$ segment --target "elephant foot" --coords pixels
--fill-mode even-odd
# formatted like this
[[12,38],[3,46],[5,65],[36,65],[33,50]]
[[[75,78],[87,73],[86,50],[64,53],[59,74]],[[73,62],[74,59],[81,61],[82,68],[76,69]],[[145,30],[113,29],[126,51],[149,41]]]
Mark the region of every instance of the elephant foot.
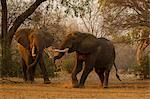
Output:
[[34,83],[34,77],[30,77],[32,76],[28,77],[27,79],[24,79],[25,83],[32,84]]
[[28,84],[33,84],[34,82],[35,81],[31,81],[28,80],[24,82]]
[[25,81],[23,82],[27,82],[27,78],[22,79]]
[[73,85],[73,88],[85,88],[85,86],[83,85],[75,84],[77,85]]
[[103,87],[103,88],[107,89],[109,87],[107,86]]
[[74,88],[79,88],[79,85],[78,84],[74,84],[73,87]]
[[29,75],[27,78],[28,79],[25,79],[27,83],[31,83],[31,85],[34,81],[34,76]]
[[73,89],[74,88],[79,88],[78,80],[72,80]]
[[84,85],[80,85],[79,88],[85,88],[85,86]]
[[44,84],[50,84],[52,82],[49,80],[44,80]]
[[108,88],[108,85],[104,85],[103,88]]
[[78,86],[73,86],[73,88],[85,88],[85,86],[81,86],[77,85]]

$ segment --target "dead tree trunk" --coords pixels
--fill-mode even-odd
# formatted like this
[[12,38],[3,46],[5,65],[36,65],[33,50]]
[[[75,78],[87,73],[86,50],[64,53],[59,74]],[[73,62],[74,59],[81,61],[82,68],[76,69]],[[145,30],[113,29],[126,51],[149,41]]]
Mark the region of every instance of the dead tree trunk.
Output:
[[149,55],[145,55],[145,49],[149,46],[150,42],[150,37],[149,39],[150,31],[150,30],[143,32],[140,40],[139,41],[136,54],[136,58],[138,66],[141,66],[139,67],[141,71],[140,70],[141,73],[144,77],[145,80],[147,77],[147,75],[150,75],[146,73],[148,68],[146,68],[150,66],[145,66],[150,64],[146,63],[145,62],[144,57]]

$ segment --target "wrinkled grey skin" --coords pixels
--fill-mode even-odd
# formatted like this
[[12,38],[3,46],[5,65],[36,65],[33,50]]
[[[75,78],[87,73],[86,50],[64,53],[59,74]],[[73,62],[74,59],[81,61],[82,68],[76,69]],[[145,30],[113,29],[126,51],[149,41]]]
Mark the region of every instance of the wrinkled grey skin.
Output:
[[[47,31],[43,31],[38,29],[32,29],[24,28],[26,29],[21,29],[19,30],[15,33],[16,39],[19,44],[18,43],[18,48],[22,59],[22,63],[24,76],[24,80],[26,81],[30,81],[32,83],[34,81],[35,69],[36,65],[39,63],[41,69],[43,74],[44,82],[46,84],[50,83],[46,69],[43,58],[43,52],[44,48],[46,48],[50,46],[52,45],[50,44],[52,44],[54,40],[52,35],[50,35]],[[34,53],[34,57],[33,55]]]
[[[77,58],[77,63],[73,70],[72,75],[72,83],[74,88],[84,87],[84,84],[86,79],[89,74],[93,69],[94,67],[95,71],[99,77],[104,88],[107,88],[108,86],[108,84],[109,74],[112,67],[114,65],[116,69],[116,75],[119,80],[120,80],[118,74],[117,75],[117,70],[114,60],[115,62],[115,50],[113,44],[108,40],[104,38],[99,38],[99,39],[92,35],[87,33],[74,32],[73,34],[69,34],[63,43],[60,49],[62,50],[66,48],[69,48],[68,53],[76,52]],[[83,62],[85,62],[85,66],[81,77],[80,80],[78,82],[77,75],[83,68]],[[54,57],[54,61],[61,58],[65,53],[66,52],[61,52],[56,56]]]

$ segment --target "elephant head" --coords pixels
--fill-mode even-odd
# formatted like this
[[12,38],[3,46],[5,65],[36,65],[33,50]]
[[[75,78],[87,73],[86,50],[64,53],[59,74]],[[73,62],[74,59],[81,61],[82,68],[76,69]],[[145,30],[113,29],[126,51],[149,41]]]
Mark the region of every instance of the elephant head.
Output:
[[26,64],[30,66],[28,67],[32,67],[32,66],[37,64],[42,56],[44,48],[46,48],[52,45],[53,41],[54,41],[54,37],[47,32],[49,31],[45,31],[38,29],[32,29],[24,28],[26,29],[21,29],[19,30],[15,33],[16,39],[18,42],[20,44],[26,49],[28,50],[28,54],[34,58],[35,58],[34,62],[32,63],[28,63]]
[[[60,50],[64,50],[64,49],[68,48],[67,52],[68,50],[68,54],[69,53],[76,51],[76,52],[86,54],[92,53],[94,51],[94,47],[95,49],[98,45],[98,41],[96,37],[91,34],[78,32],[74,32],[72,33],[67,35],[66,38],[60,48]],[[61,51],[58,55],[54,57],[54,60],[57,59],[61,58],[64,54],[64,53],[66,53]]]

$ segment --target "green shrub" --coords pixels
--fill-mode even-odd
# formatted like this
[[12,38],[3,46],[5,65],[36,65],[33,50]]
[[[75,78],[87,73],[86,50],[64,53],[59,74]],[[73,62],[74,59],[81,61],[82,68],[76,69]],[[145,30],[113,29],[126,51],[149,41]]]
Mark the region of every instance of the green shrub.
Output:
[[10,71],[8,75],[10,76],[8,77],[22,77],[23,76],[22,71],[23,73],[22,66],[20,65],[21,64],[17,62],[19,61],[13,61],[12,65],[11,72]]
[[[48,58],[48,56],[44,55],[44,61],[48,74],[49,77],[53,77],[57,76],[56,70],[57,72],[56,68],[57,70],[56,66],[51,59]],[[35,76],[38,77],[42,77],[43,76],[39,65],[38,64],[36,68],[36,72]]]
[[150,79],[150,59],[148,55],[146,55],[146,57],[145,55],[141,61],[141,65],[138,65],[136,64],[132,66],[133,70],[133,73],[137,76],[138,76],[142,79]]
[[56,74],[57,68],[52,59],[49,59],[46,55],[45,57],[45,62],[48,74],[50,77],[54,77],[57,76],[57,72]]
[[75,64],[76,60],[75,62],[75,57],[72,53],[72,55],[69,55],[63,62],[63,66],[64,70],[65,70],[69,73],[71,73]]
[[[23,70],[21,62],[20,57],[18,54],[14,54],[16,55],[13,55],[13,59],[12,62],[13,60],[11,68],[8,69],[10,70],[5,70],[5,77],[23,77]],[[46,55],[44,58],[44,59],[46,67],[49,77],[55,77],[57,75],[55,71],[56,71],[56,67],[54,63],[53,63],[51,59],[50,61]],[[38,77],[43,77],[43,74],[42,73],[39,65],[36,66],[36,71],[35,69],[36,73],[35,76]],[[0,65],[0,71],[2,67]],[[1,61],[1,56],[0,58],[0,63]]]
[[143,57],[141,64],[142,69],[141,72],[143,76],[144,79],[150,79],[150,58],[147,54],[147,56]]

